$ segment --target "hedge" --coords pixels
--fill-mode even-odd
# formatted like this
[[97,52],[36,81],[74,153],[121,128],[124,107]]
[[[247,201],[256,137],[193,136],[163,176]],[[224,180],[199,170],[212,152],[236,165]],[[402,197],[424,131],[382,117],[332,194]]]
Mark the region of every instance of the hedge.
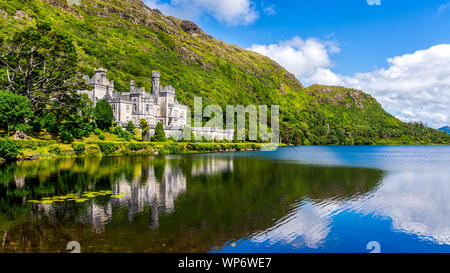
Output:
[[11,140],[21,149],[30,149],[34,150],[38,148],[39,147],[49,146],[54,144],[58,144],[56,140],[38,140],[24,139],[22,140]]

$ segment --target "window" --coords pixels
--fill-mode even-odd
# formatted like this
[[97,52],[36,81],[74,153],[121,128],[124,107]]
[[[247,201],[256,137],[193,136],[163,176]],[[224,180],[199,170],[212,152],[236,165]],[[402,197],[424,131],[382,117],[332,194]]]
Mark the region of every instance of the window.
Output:
[[146,104],[146,112],[149,112],[149,104]]

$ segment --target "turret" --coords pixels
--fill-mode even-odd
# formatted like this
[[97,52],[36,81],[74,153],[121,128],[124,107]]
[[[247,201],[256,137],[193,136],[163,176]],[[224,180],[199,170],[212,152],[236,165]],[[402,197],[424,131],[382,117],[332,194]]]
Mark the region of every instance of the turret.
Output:
[[151,75],[152,79],[152,94],[156,95],[157,97],[159,96],[160,78],[160,73],[157,71],[153,71]]

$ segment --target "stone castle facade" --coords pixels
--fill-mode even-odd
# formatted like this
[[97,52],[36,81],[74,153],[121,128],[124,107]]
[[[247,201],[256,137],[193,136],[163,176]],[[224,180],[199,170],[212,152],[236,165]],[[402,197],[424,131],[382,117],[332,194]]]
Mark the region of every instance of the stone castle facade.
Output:
[[156,71],[152,72],[152,89],[150,94],[143,88],[136,87],[134,81],[130,81],[130,87],[128,92],[116,92],[114,89],[114,81],[107,79],[107,71],[101,68],[95,70],[95,75],[91,78],[85,76],[85,81],[93,87],[92,91],[80,91],[86,93],[95,104],[101,99],[105,99],[111,106],[113,110],[114,118],[118,125],[125,127],[131,120],[137,128],[141,119],[146,119],[151,129],[159,122],[165,127],[182,128],[186,125],[187,115],[187,106],[180,104],[175,97],[175,89],[171,86],[160,86],[160,73]]
[[[107,71],[102,68],[95,69],[94,77],[84,76],[86,83],[92,86],[92,90],[83,90],[78,92],[86,94],[95,104],[103,98],[112,106],[114,118],[118,125],[124,127],[131,121],[136,127],[140,127],[140,119],[146,119],[150,128],[150,135],[154,134],[154,129],[159,121],[163,126],[167,137],[181,138],[183,128],[185,128],[187,124],[188,107],[179,103],[175,96],[175,88],[171,86],[160,86],[160,73],[154,70],[151,75],[152,85],[151,93],[146,92],[144,88],[136,88],[134,80],[130,81],[130,87],[128,92],[117,92],[114,88],[114,81],[107,78]],[[226,130],[218,128],[201,127],[203,128],[191,128],[194,134],[211,138],[232,140],[234,134],[234,130]]]

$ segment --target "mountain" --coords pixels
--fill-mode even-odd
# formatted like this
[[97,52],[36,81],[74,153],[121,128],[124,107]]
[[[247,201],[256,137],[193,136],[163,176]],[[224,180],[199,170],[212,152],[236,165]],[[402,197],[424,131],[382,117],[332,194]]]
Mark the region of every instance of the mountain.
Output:
[[136,85],[151,90],[150,74],[152,70],[159,70],[161,74],[161,84],[175,86],[177,99],[192,108],[194,96],[202,96],[204,105],[213,103],[223,106],[230,104],[280,105],[282,142],[300,144],[329,144],[450,143],[449,137],[435,129],[428,128],[418,123],[410,124],[404,123],[387,113],[373,97],[359,90],[335,86],[314,85],[306,88],[290,73],[277,63],[266,57],[212,37],[192,22],[164,15],[158,10],[149,8],[140,0],[81,0],[81,5],[68,5],[67,0],[0,0],[0,38],[10,36],[13,32],[39,20],[44,20],[50,23],[53,29],[71,38],[76,45],[80,60],[79,65],[85,74],[92,76],[94,68],[101,67],[108,69],[108,77],[113,80],[118,91],[128,91],[130,80],[135,80]]
[[446,126],[444,127],[438,129],[438,130],[446,132],[449,134],[450,134],[450,126]]

